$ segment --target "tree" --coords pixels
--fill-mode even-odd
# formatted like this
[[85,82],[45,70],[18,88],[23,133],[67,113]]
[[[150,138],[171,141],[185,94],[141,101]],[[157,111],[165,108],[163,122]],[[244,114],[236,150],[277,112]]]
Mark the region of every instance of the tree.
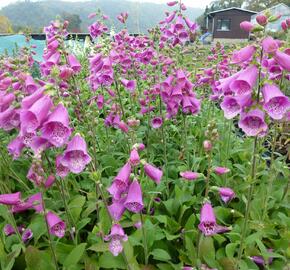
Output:
[[0,33],[13,33],[12,25],[11,24],[8,18],[4,16],[0,15]]
[[68,29],[67,27],[68,32],[81,32],[81,22],[82,22],[79,15],[77,14],[72,14],[65,12],[63,12],[61,16],[63,19],[69,21]]
[[248,9],[255,11],[261,11],[268,8],[272,7],[278,4],[283,3],[289,6],[289,0],[246,0],[245,3],[245,7]]
[[212,11],[234,7],[236,7],[241,8],[243,4],[246,1],[242,0],[213,0],[215,1],[211,2],[211,8],[214,9],[210,11]]

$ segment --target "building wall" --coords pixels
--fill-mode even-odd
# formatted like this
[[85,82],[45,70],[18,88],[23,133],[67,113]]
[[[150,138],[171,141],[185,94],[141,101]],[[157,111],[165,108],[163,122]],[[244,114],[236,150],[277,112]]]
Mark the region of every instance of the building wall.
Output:
[[[251,21],[251,15],[253,14],[245,11],[237,10],[229,10],[220,12],[214,14],[214,25],[213,38],[236,39],[247,39],[249,35],[249,34],[241,29],[240,28],[240,23],[243,21]],[[220,19],[230,19],[231,21],[230,26],[230,30],[228,31],[223,31],[217,30],[217,21]],[[212,28],[210,28],[209,31],[212,32]]]

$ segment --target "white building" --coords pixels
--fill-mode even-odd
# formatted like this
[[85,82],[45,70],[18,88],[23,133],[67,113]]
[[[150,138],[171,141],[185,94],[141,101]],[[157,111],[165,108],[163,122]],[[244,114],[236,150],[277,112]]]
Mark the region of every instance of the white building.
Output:
[[282,15],[280,19],[272,23],[268,23],[266,27],[266,30],[269,31],[277,32],[278,31],[282,31],[281,24],[281,22],[287,20],[285,19],[290,18],[290,7],[283,3],[281,3],[262,11],[256,14],[251,17],[251,22],[254,23],[257,21],[255,20],[257,15],[262,14],[267,10],[269,10],[271,14],[272,15],[276,15],[280,14]]

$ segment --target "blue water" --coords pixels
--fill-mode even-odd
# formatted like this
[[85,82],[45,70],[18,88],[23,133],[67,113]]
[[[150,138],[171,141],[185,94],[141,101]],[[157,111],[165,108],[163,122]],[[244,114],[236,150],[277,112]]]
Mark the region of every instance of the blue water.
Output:
[[[26,39],[24,35],[12,35],[8,36],[0,36],[0,55],[7,51],[9,55],[13,55],[13,51],[16,51],[16,47],[20,48],[28,45],[26,41]],[[38,40],[30,39],[29,45],[34,45],[37,47],[32,50],[36,53],[33,57],[36,61],[42,61],[42,57],[43,51],[46,45],[45,40]],[[79,43],[81,41],[75,41]]]

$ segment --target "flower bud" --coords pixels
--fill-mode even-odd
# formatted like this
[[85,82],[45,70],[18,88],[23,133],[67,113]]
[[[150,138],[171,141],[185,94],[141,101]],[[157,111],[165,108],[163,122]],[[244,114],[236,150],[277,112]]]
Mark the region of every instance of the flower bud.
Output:
[[256,20],[259,25],[264,26],[266,25],[268,21],[267,17],[263,14],[259,14],[261,15],[257,15]]
[[207,140],[206,139],[203,143],[204,150],[207,152],[211,151],[212,147],[212,145],[211,141]]
[[245,31],[247,32],[251,32],[253,30],[254,26],[253,24],[248,21],[244,21],[240,23],[240,28]]

